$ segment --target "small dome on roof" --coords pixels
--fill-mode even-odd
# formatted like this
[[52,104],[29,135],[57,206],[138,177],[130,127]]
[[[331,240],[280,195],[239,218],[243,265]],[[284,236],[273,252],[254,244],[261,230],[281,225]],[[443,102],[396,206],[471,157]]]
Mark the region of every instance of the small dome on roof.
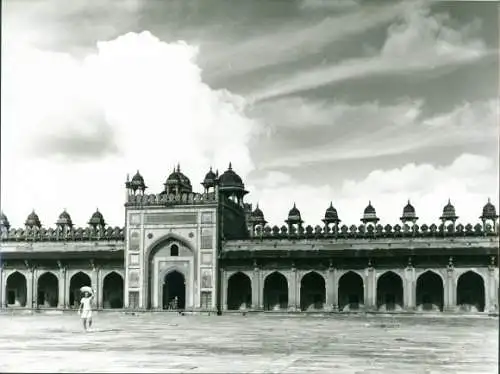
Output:
[[217,179],[217,177],[216,173],[213,172],[212,167],[210,167],[209,171],[205,176],[204,180],[202,183],[203,186],[207,188],[215,186],[215,183]]
[[7,218],[3,211],[0,214],[0,227],[4,227],[7,228],[7,231],[10,227],[10,223]]
[[258,204],[257,203],[256,208],[252,213],[252,217],[255,218],[264,218],[264,215],[261,209],[260,209]]
[[131,181],[130,182],[129,186],[134,190],[143,190],[147,188],[145,184],[144,179],[140,173],[139,174],[139,170],[137,170],[136,174],[133,176]]
[[301,223],[302,221],[300,212],[297,208],[295,202],[292,208],[289,212],[288,215],[288,219],[284,222],[291,223]]
[[489,198],[487,204],[483,207],[482,216],[479,218],[486,219],[494,219],[498,218],[497,211],[496,213],[496,208],[491,202]]
[[331,202],[329,207],[327,208],[325,212],[325,216],[323,220],[323,222],[327,223],[334,222],[340,222],[337,211],[333,206],[333,203]]
[[176,169],[175,166],[172,172],[168,177],[166,183],[168,184],[185,183],[190,185],[191,184],[189,178],[188,178],[181,172],[180,168],[180,164],[178,164]]
[[100,213],[98,209],[95,210],[97,211],[93,213],[88,223],[92,226],[105,226],[105,221],[102,214]]
[[403,209],[403,214],[401,218],[399,218],[403,221],[415,221],[419,218],[417,216],[416,218],[416,213],[415,209],[411,203],[410,204],[410,200],[409,199],[407,204]]
[[233,188],[244,189],[244,185],[242,180],[240,176],[236,173],[233,171],[231,163],[229,163],[229,167],[228,168],[219,178],[219,184],[221,188]]
[[457,219],[455,208],[451,203],[450,199],[449,198],[448,202],[443,209],[443,213],[441,217],[439,218],[444,219]]
[[372,205],[370,200],[369,203],[367,207],[366,207],[364,211],[363,218],[360,220],[365,223],[372,222],[378,222],[379,220],[376,215],[376,211],[374,207]]
[[29,215],[26,220],[25,225],[29,227],[41,227],[41,223],[38,216],[35,212],[34,209]]
[[59,218],[56,224],[59,225],[65,225],[72,226],[73,224],[71,218],[69,214],[65,209],[59,216]]

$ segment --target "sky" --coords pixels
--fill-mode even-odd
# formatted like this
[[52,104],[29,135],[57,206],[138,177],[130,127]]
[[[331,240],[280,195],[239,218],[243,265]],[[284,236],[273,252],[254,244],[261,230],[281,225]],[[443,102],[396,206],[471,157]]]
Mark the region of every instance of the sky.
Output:
[[498,9],[496,2],[317,0],[71,0],[2,0],[1,207],[13,227],[22,227],[28,214],[34,209],[45,227],[53,227],[60,213],[66,208],[76,225],[84,226],[97,207],[111,226],[124,226],[125,178],[139,170],[145,179],[149,193],[160,193],[167,177],[178,162],[198,193],[209,166],[224,173],[230,161],[250,192],[245,200],[260,207],[271,225],[281,225],[295,202],[306,225],[319,225],[331,201],[344,225],[357,224],[370,200],[383,224],[397,224],[408,199],[415,207],[420,224],[437,222],[449,198],[455,206],[460,223],[476,223],[488,198],[498,207],[499,100]]

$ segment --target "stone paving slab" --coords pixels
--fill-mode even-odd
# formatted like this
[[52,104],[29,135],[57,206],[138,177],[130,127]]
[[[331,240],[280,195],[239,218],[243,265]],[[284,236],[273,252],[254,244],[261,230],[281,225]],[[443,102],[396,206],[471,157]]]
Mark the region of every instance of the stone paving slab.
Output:
[[132,315],[104,313],[95,316],[93,332],[84,333],[77,313],[60,315],[0,315],[0,372],[104,372],[269,373],[441,373],[491,373],[497,371],[498,357],[498,318],[444,318],[361,316],[341,316],[323,317],[305,316],[292,318],[272,315],[184,316],[169,314],[148,314]]

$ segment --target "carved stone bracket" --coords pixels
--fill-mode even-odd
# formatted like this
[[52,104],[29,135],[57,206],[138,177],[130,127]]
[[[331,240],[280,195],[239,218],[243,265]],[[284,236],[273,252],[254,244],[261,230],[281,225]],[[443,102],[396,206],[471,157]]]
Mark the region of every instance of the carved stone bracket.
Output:
[[368,260],[368,262],[367,267],[369,271],[373,271],[374,269],[371,259],[370,257]]
[[496,256],[490,256],[490,260],[489,269],[490,271],[494,271],[497,266],[496,265]]
[[412,257],[410,257],[412,256],[408,257],[407,269],[409,269],[413,268]]
[[259,267],[258,263],[256,259],[254,259],[253,263],[254,271],[257,272],[259,271]]
[[450,256],[448,261],[447,270],[451,272],[452,270],[453,272],[454,266],[454,262],[453,262],[454,260],[452,256]]

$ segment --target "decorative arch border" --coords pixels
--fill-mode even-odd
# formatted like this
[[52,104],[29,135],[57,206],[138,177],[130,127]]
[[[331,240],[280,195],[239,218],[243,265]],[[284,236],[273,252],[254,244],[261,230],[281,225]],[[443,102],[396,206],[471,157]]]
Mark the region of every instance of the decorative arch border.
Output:
[[377,286],[378,284],[378,282],[381,277],[389,273],[393,273],[398,276],[401,280],[404,288],[405,278],[404,270],[402,269],[386,269],[388,270],[379,271],[376,271],[375,281]]
[[79,273],[82,273],[86,275],[90,278],[91,283],[90,285],[91,287],[95,287],[95,284],[92,284],[92,277],[91,270],[79,269],[68,269],[67,272],[67,284],[68,290],[70,289],[71,281],[74,276]]
[[419,278],[424,274],[430,272],[435,274],[439,276],[442,282],[443,286],[443,292],[446,285],[446,269],[428,268],[417,268],[419,269],[415,269],[415,277],[414,275],[415,286]]
[[[157,251],[170,242],[176,242],[180,244],[191,252],[191,256],[193,259],[193,277],[196,281],[198,268],[197,259],[195,248],[187,239],[175,233],[170,232],[161,236],[155,240],[144,250],[143,255],[142,284],[146,282],[146,286],[142,286],[141,288],[145,296],[144,300],[145,306],[149,305],[154,309],[154,290],[153,277],[150,277],[151,267],[151,256],[155,254]],[[186,308],[189,301],[189,305],[193,301],[186,298]],[[162,272],[160,272],[158,280],[166,275],[161,276]],[[187,280],[186,275],[183,271],[182,273]],[[195,286],[190,284],[190,287]]]
[[291,282],[291,275],[289,271],[285,272],[283,272],[279,270],[266,270],[262,272],[262,291],[264,295],[265,285],[265,283],[268,277],[272,274],[276,273],[283,276],[287,281],[287,287],[288,293],[290,289],[290,285],[294,283]]
[[487,285],[487,276],[484,275],[479,269],[471,267],[472,268],[455,268],[454,271],[454,279],[457,289],[458,287],[458,282],[460,277],[466,273],[471,272],[472,272],[480,276],[483,281],[483,284],[486,291]]
[[336,270],[336,279],[337,289],[338,291],[340,279],[346,274],[351,272],[357,275],[359,275],[362,280],[363,284],[363,287],[366,287],[366,283],[365,281],[367,276],[366,271],[362,270],[352,269],[344,269],[340,270]]
[[325,285],[325,291],[326,293],[327,276],[324,271],[311,270],[308,270],[304,271],[300,271],[299,273],[298,282],[298,286],[300,287],[302,283],[303,278],[308,275],[312,273],[314,273],[322,277]]

